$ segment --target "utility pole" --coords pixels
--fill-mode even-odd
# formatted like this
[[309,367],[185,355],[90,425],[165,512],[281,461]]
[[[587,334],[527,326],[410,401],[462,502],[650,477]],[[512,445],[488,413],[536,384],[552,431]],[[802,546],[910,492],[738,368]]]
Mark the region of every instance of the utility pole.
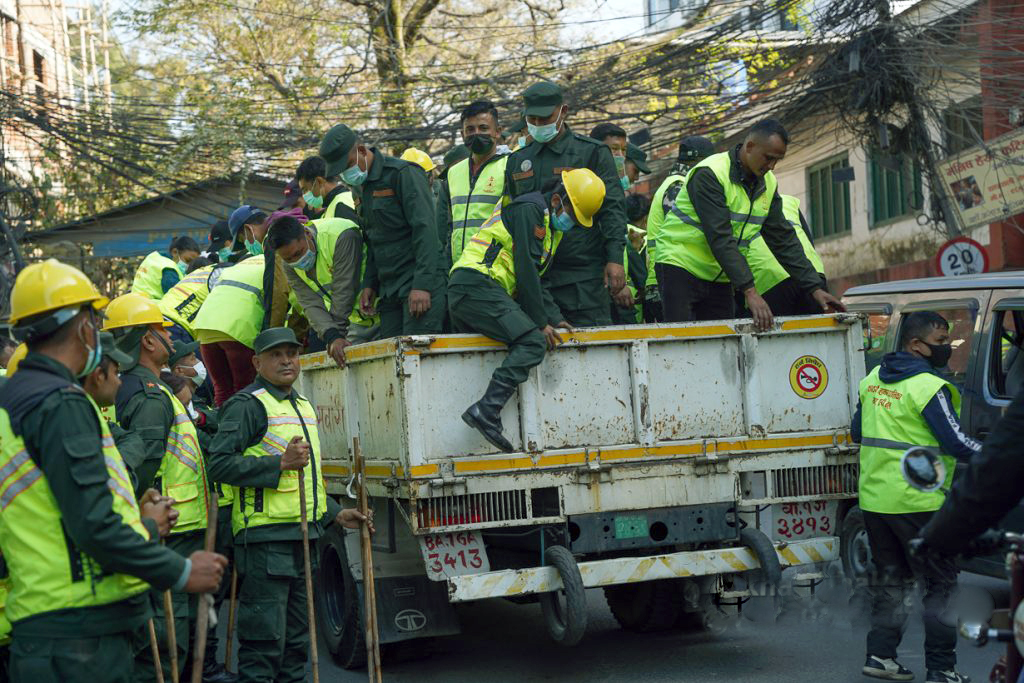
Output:
[[108,15],[109,11],[108,0],[103,0],[102,5],[102,20],[101,24],[102,36],[102,46],[104,65],[104,89],[106,101],[107,114],[108,118],[112,118],[112,78],[110,70],[109,34],[108,27]]
[[99,81],[98,69],[96,57],[96,34],[92,9],[92,4],[86,4],[86,14],[88,27],[89,51],[91,66],[90,70],[92,81],[92,86],[98,89]]
[[88,82],[89,71],[88,66],[88,52],[86,40],[85,17],[85,13],[79,8],[79,54],[82,77],[82,81],[83,99],[86,111],[91,113],[90,92],[90,88]]
[[69,105],[75,107],[74,84],[74,74],[71,56],[71,52],[67,13],[66,0],[59,0],[60,6],[62,25],[62,34],[64,49],[64,57],[67,67],[69,90]]

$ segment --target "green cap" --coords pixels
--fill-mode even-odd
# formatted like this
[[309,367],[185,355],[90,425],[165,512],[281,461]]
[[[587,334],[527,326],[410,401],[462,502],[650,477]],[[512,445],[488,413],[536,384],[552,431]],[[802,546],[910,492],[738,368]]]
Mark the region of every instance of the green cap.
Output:
[[195,341],[189,343],[179,340],[173,342],[173,352],[169,357],[167,365],[172,368],[183,358],[197,351],[201,342]]
[[347,126],[343,124],[337,124],[326,133],[320,143],[319,154],[326,162],[326,173],[328,177],[338,175],[348,167],[347,158],[357,139],[356,134]]
[[627,143],[626,158],[633,162],[641,173],[647,174],[651,173],[651,169],[646,165],[647,154],[637,146],[631,143]]
[[470,157],[470,151],[467,146],[462,143],[451,148],[443,157],[443,164],[446,170],[452,166],[462,160]]
[[523,116],[536,116],[544,118],[551,116],[557,107],[563,104],[562,89],[557,85],[550,82],[541,82],[529,86],[523,93],[525,107]]
[[112,333],[107,331],[101,331],[100,336],[101,352],[103,356],[108,358],[116,363],[123,368],[127,368],[133,364],[133,360],[131,356],[120,350],[116,345],[114,337]]
[[293,330],[287,327],[270,328],[260,333],[254,340],[254,351],[257,355],[277,346],[284,344],[299,346],[297,339]]

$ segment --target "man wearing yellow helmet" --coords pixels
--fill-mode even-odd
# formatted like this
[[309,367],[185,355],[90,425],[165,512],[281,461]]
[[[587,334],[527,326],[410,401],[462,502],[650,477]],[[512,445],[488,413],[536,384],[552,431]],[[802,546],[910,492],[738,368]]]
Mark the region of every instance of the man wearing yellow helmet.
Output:
[[[175,499],[179,517],[166,542],[168,548],[185,557],[202,547],[209,509],[209,490],[204,459],[196,429],[183,405],[160,377],[161,369],[167,365],[173,350],[168,329],[171,323],[164,319],[156,302],[135,294],[125,294],[113,300],[108,307],[104,329],[113,333],[119,349],[131,357],[130,367],[122,373],[122,384],[116,397],[116,416],[120,427],[139,433],[145,448],[145,457],[135,468],[138,492],[156,487],[160,494]],[[167,680],[171,677],[170,659],[176,655],[180,663],[188,661],[190,638],[198,611],[198,601],[180,591],[172,591],[177,653],[162,651],[161,660]],[[136,643],[136,675],[149,676],[155,671],[148,640],[139,638]],[[153,594],[154,603],[158,617],[155,621],[161,646],[167,645],[162,595]]]
[[470,240],[452,270],[449,288],[449,310],[455,330],[477,332],[507,344],[510,351],[501,366],[495,370],[483,398],[468,408],[462,415],[463,420],[503,453],[515,450],[515,446],[503,435],[500,412],[517,388],[527,377],[530,369],[542,362],[546,348],[553,348],[562,341],[555,328],[569,328],[547,289],[541,286],[541,276],[551,264],[563,235],[578,226],[589,229],[605,198],[605,183],[590,169],[574,169],[560,173],[561,182],[549,194],[531,193],[522,195],[493,214]]
[[75,380],[88,375],[100,362],[99,311],[108,302],[82,273],[70,266],[51,260],[26,267],[18,276],[11,295],[11,322],[15,335],[27,341],[28,353],[0,393],[0,468],[6,475],[0,483],[0,547],[10,569],[12,588],[4,611],[12,624],[11,673],[14,681],[110,682],[125,683],[132,680],[132,633],[143,627],[150,615],[147,594],[149,586],[207,593],[219,585],[225,558],[199,551],[187,559],[153,542],[158,527],[142,519],[123,461],[97,407]]

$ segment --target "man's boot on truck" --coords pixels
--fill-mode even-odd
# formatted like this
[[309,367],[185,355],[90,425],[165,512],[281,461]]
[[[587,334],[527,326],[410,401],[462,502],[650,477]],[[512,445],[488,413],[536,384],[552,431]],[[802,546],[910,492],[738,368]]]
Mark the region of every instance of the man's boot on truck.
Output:
[[512,452],[515,448],[503,435],[503,429],[500,416],[500,412],[516,390],[516,386],[507,384],[496,379],[492,379],[483,397],[477,402],[472,405],[461,415],[464,422],[478,431],[490,443],[503,452]]

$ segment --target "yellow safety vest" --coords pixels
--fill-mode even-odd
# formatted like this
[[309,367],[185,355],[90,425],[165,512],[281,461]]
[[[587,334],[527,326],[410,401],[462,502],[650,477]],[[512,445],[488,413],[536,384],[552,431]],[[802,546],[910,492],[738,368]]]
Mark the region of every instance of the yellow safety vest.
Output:
[[[861,435],[859,489],[859,506],[866,511],[891,514],[934,511],[943,505],[944,495],[940,492],[924,493],[911,488],[903,479],[900,464],[903,453],[911,447],[921,446],[939,450],[939,443],[922,415],[922,410],[942,387],[949,388],[955,412],[959,413],[961,401],[959,392],[954,385],[934,374],[923,373],[892,383],[881,382],[879,375],[880,367],[876,367],[861,381],[859,389],[861,408]],[[946,489],[951,484],[956,460],[951,456],[942,454],[947,471]]]
[[203,303],[192,325],[195,331],[208,330],[225,334],[250,348],[262,328],[264,316],[263,297],[263,278],[266,261],[266,255],[251,256],[225,270]]
[[335,216],[334,212],[338,204],[343,204],[353,209],[355,208],[353,193],[349,190],[344,190],[336,195],[327,206],[322,215],[326,218],[334,218]]
[[171,428],[167,437],[164,456],[156,475],[161,485],[161,493],[174,499],[180,517],[170,533],[176,534],[206,529],[209,507],[209,486],[206,475],[206,468],[196,428],[183,405],[161,382],[157,385],[171,401],[174,414]]
[[[283,455],[292,437],[300,436],[311,444],[310,462],[304,473],[306,497],[306,518],[308,522],[317,522],[326,510],[326,495],[321,466],[321,451],[315,410],[305,398],[297,396],[294,403],[287,398],[280,401],[264,388],[257,388],[250,393],[264,406],[269,426],[260,443],[245,450],[242,456],[257,457]],[[235,534],[247,528],[300,522],[300,499],[298,487],[298,472],[293,470],[281,471],[277,489],[239,487],[237,500],[232,512],[232,527]]]
[[166,293],[159,303],[160,309],[163,316],[178,324],[194,338],[195,332],[192,324],[198,314],[202,304],[210,292],[209,279],[216,266],[211,265],[197,270],[189,274],[182,279],[170,290]]
[[175,261],[155,251],[146,256],[137,270],[132,283],[131,292],[142,295],[155,300],[161,299],[164,295],[161,283],[163,270],[170,269],[180,276],[180,272]]
[[648,275],[645,283],[646,287],[657,286],[657,278],[654,266],[656,262],[656,251],[657,237],[664,219],[664,197],[668,189],[676,183],[686,181],[686,176],[675,174],[667,177],[658,188],[652,198],[651,205],[648,216],[646,241],[648,264]]
[[490,217],[503,194],[504,188],[504,177],[508,155],[487,162],[481,170],[475,182],[471,183],[470,172],[471,158],[465,159],[452,166],[447,175],[453,229],[450,243],[452,263],[458,261],[469,240]]
[[[0,409],[0,472],[4,473],[0,486],[0,547],[7,562],[10,576],[10,589],[5,608],[6,618],[15,623],[35,615],[61,610],[99,606],[117,602],[146,591],[149,586],[139,578],[124,574],[108,574],[97,562],[75,547],[64,531],[59,508],[45,477],[28,452],[22,438],[15,435],[7,412]],[[112,508],[137,534],[149,540],[149,533],[143,525],[127,470],[107,425],[95,403],[89,398],[99,423],[104,457],[108,476],[107,485],[112,494]]]
[[[471,269],[486,275],[499,283],[512,298],[516,297],[517,285],[513,255],[514,241],[501,220],[502,208],[498,207],[475,235],[469,239],[459,259],[453,266],[451,272],[461,268]],[[542,275],[549,266],[563,234],[550,228],[549,212],[545,209],[544,224],[543,252],[539,265],[539,271]]]
[[[755,280],[755,287],[759,294],[763,294],[791,276],[779,262],[761,235],[751,242],[746,258]],[[817,272],[824,275],[823,264],[800,221],[800,204],[798,198],[787,195],[780,195],[783,203],[783,213],[801,243],[805,255]]]
[[[346,219],[331,217],[309,221],[315,228],[316,257],[315,266],[315,276],[311,279],[307,271],[293,269],[293,272],[315,292],[319,293],[323,299],[325,308],[331,311],[331,299],[330,286],[333,279],[332,271],[337,240],[346,230],[359,230],[358,224]],[[366,327],[370,327],[379,321],[379,316],[365,316],[360,312],[358,294],[353,303],[353,307],[348,317],[349,323]],[[365,272],[367,256],[367,246],[364,239],[362,247],[363,252],[361,262],[360,283]]]
[[697,169],[708,168],[714,173],[722,187],[730,214],[733,234],[738,243],[740,253],[746,256],[751,242],[758,236],[770,209],[777,187],[777,181],[771,170],[764,176],[765,190],[751,202],[743,185],[732,181],[730,174],[732,164],[730,151],[709,156],[690,170],[673,206],[662,222],[657,236],[655,261],[676,266],[705,281],[728,282],[728,278],[714,255],[702,230],[700,221],[689,198],[686,184]]
[[6,612],[6,604],[12,585],[9,574],[0,579],[0,646],[8,645],[11,641],[11,637],[12,627]]

